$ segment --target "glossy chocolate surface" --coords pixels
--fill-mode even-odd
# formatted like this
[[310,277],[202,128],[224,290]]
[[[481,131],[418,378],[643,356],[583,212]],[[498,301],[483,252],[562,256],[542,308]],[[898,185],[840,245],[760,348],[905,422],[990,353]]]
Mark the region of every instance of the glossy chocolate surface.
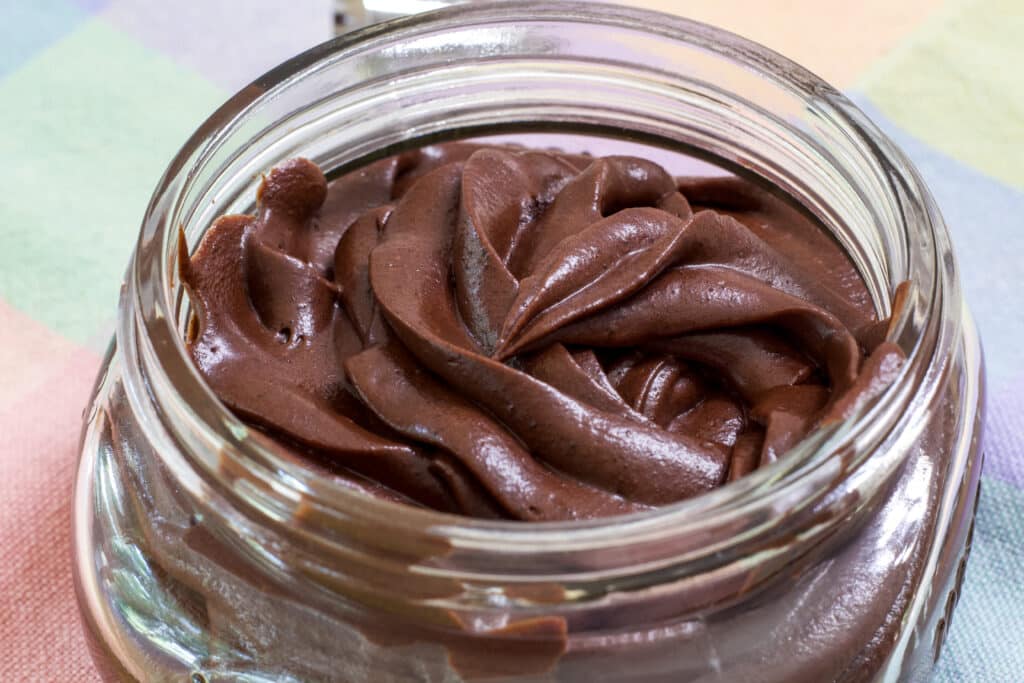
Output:
[[623,156],[596,158],[520,148],[454,143],[398,154],[328,182],[319,167],[297,158],[271,169],[259,189],[257,215],[223,216],[181,269],[196,312],[188,348],[212,389],[235,413],[292,450],[375,495],[470,516],[534,520],[582,519],[627,513],[679,501],[722,485],[780,457],[819,423],[841,418],[890,384],[903,359],[898,347],[881,341],[887,320],[878,322],[863,282],[841,247],[807,216],[752,182],[733,177],[673,177],[653,161]]

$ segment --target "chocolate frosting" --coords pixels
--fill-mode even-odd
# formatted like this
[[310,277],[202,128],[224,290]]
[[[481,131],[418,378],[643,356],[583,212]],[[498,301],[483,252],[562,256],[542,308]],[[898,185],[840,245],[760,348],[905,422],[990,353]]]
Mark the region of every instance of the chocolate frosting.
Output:
[[192,257],[183,250],[181,272],[194,308],[187,345],[200,371],[221,400],[235,413],[291,450],[374,495],[472,516],[535,520],[594,518],[647,509],[701,494],[777,459],[820,423],[845,418],[891,382],[904,356],[883,338],[886,321],[878,321],[861,278],[841,248],[806,215],[751,182],[734,177],[674,178],[656,164],[634,157],[594,158],[548,151],[458,143],[424,148],[384,159],[328,183],[315,163],[293,158],[270,171],[259,188],[257,214],[223,216],[209,229]]

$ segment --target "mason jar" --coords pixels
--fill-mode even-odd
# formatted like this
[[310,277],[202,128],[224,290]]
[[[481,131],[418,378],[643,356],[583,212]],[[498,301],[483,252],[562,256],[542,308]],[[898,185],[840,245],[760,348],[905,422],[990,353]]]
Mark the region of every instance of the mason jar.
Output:
[[[979,486],[983,381],[980,343],[962,296],[948,232],[929,192],[904,154],[841,94],[793,62],[735,35],[685,19],[609,5],[519,2],[459,7],[374,26],[314,48],[260,77],[214,113],[172,159],[149,204],[123,287],[115,336],[86,413],[74,504],[74,563],[78,600],[98,666],[112,680],[215,682],[232,681],[452,682],[457,681],[924,681],[938,658],[964,573]],[[403,149],[438,140],[536,134],[679,150],[773,184],[811,212],[848,252],[906,362],[891,387],[845,420],[816,430],[780,460],[715,491],[649,512],[584,522],[530,523],[476,520],[371,498],[299,461],[243,423],[219,402],[191,362],[183,340],[190,306],[178,275],[178,261],[220,214],[251,212],[261,173],[283,160],[302,155],[337,174]]]

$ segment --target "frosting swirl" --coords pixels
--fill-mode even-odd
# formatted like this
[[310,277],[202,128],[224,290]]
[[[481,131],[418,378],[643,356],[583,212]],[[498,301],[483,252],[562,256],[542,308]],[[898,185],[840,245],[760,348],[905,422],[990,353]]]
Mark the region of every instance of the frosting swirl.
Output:
[[257,214],[218,218],[191,257],[183,252],[182,275],[195,309],[187,345],[202,374],[226,406],[263,433],[370,493],[465,515],[533,520],[590,518],[646,509],[700,494],[780,457],[816,425],[843,417],[891,382],[903,359],[898,347],[882,341],[886,321],[877,321],[861,278],[840,248],[813,221],[763,189],[735,177],[675,179],[657,164],[635,157],[594,158],[547,151],[457,143],[419,149],[380,161],[328,183],[314,163],[297,158],[272,169],[259,187]]

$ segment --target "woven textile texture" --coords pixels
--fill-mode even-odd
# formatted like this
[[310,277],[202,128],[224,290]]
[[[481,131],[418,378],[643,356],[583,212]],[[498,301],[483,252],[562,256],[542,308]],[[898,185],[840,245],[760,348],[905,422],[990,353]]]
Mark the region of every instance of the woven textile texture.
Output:
[[[70,569],[70,496],[82,410],[111,331],[120,283],[146,203],[167,161],[206,115],[248,81],[288,57],[330,37],[332,1],[206,0],[0,0],[0,471],[0,681],[97,681],[77,619]],[[981,330],[988,368],[987,459],[973,551],[961,599],[936,681],[1024,681],[1024,368],[1018,339],[1024,339],[1024,318],[1020,298],[1024,269],[1024,58],[1024,5],[1019,0],[791,1],[763,4],[738,0],[636,0],[642,4],[687,15],[732,29],[787,54],[843,89],[909,153],[935,194],[953,233],[967,298]]]

